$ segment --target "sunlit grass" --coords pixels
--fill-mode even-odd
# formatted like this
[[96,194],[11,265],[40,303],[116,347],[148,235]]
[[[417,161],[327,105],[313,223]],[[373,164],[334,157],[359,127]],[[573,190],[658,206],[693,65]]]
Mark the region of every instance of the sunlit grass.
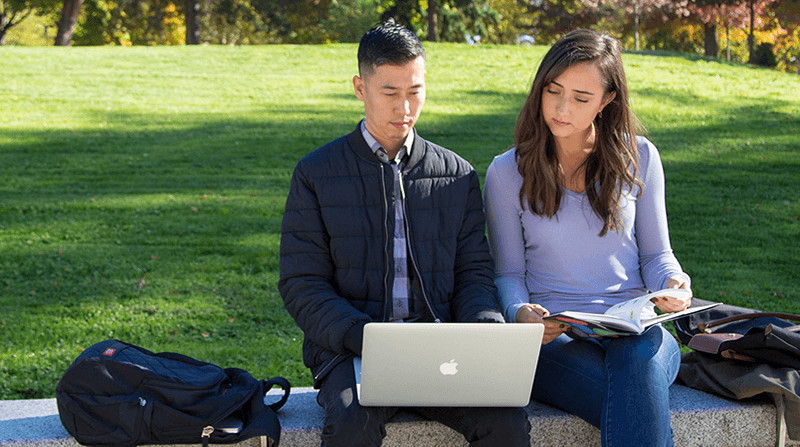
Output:
[[[356,74],[355,45],[319,46],[96,48],[0,48],[0,329],[0,398],[52,397],[57,380],[82,348],[108,338],[122,339],[156,351],[177,351],[225,366],[241,367],[261,377],[283,375],[299,387],[311,383],[300,357],[302,335],[284,310],[277,290],[280,223],[292,169],[302,155],[353,129],[363,113],[362,104],[353,96],[351,78]],[[680,262],[693,277],[695,296],[751,307],[800,313],[800,222],[800,102],[792,92],[800,91],[800,76],[688,58],[625,54],[633,105],[661,152],[665,167],[672,242]],[[427,102],[417,128],[422,136],[462,153],[482,175],[495,155],[510,147],[515,121],[545,48],[428,44]]]

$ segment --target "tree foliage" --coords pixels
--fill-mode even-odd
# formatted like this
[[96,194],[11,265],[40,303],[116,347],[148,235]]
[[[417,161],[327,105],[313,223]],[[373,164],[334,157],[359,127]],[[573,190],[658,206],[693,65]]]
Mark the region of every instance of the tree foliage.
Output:
[[664,23],[673,15],[677,12],[676,6],[671,0],[583,0],[583,3],[589,8],[598,10],[604,12],[603,16],[612,17],[632,28],[634,37],[634,49],[639,51],[641,47],[640,38],[640,27],[643,21],[648,20],[659,20]]
[[437,0],[433,1],[407,0],[395,0],[382,3],[384,7],[381,20],[393,19],[430,41],[439,41],[462,42],[466,41],[468,36],[488,36],[490,27],[499,24],[499,16],[486,0]]
[[74,45],[174,45],[183,43],[185,39],[184,2],[177,0],[84,0],[84,7],[73,40]]
[[5,44],[5,36],[9,30],[24,20],[32,14],[45,15],[52,13],[59,7],[60,3],[56,0],[0,0],[0,45]]
[[780,70],[792,69],[800,55],[800,0],[0,0],[0,44],[6,32],[28,14],[47,15],[61,12],[57,44],[104,45],[220,44],[233,45],[286,43],[295,44],[315,44],[335,42],[357,42],[362,34],[374,24],[390,17],[407,26],[423,39],[438,41],[508,44],[533,41],[542,45],[550,44],[570,30],[581,27],[606,31],[621,39],[626,48],[634,49],[696,52],[714,57],[724,53],[727,59],[741,61],[769,60],[772,53]]

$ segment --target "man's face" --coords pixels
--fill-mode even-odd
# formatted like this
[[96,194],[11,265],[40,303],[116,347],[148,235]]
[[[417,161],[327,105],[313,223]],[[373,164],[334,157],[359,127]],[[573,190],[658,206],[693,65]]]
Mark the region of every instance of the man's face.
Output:
[[403,65],[384,64],[373,69],[371,73],[365,73],[363,78],[355,75],[353,82],[356,95],[364,103],[366,118],[365,125],[370,134],[386,149],[390,156],[398,151],[419,117],[425,98],[425,60],[421,56]]

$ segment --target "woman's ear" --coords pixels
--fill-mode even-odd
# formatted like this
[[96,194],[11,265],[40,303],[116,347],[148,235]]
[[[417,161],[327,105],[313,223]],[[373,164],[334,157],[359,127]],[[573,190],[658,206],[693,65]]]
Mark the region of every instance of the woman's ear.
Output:
[[601,111],[600,109],[601,113],[603,109],[614,100],[616,96],[616,92],[612,91],[605,95],[601,106]]

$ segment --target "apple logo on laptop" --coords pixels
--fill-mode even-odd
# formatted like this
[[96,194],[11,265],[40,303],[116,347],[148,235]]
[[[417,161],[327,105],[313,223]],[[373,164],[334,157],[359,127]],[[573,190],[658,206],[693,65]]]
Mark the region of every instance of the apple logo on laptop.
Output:
[[455,362],[455,358],[449,362],[442,363],[439,368],[441,373],[444,375],[455,375],[458,371],[457,369],[458,363]]

